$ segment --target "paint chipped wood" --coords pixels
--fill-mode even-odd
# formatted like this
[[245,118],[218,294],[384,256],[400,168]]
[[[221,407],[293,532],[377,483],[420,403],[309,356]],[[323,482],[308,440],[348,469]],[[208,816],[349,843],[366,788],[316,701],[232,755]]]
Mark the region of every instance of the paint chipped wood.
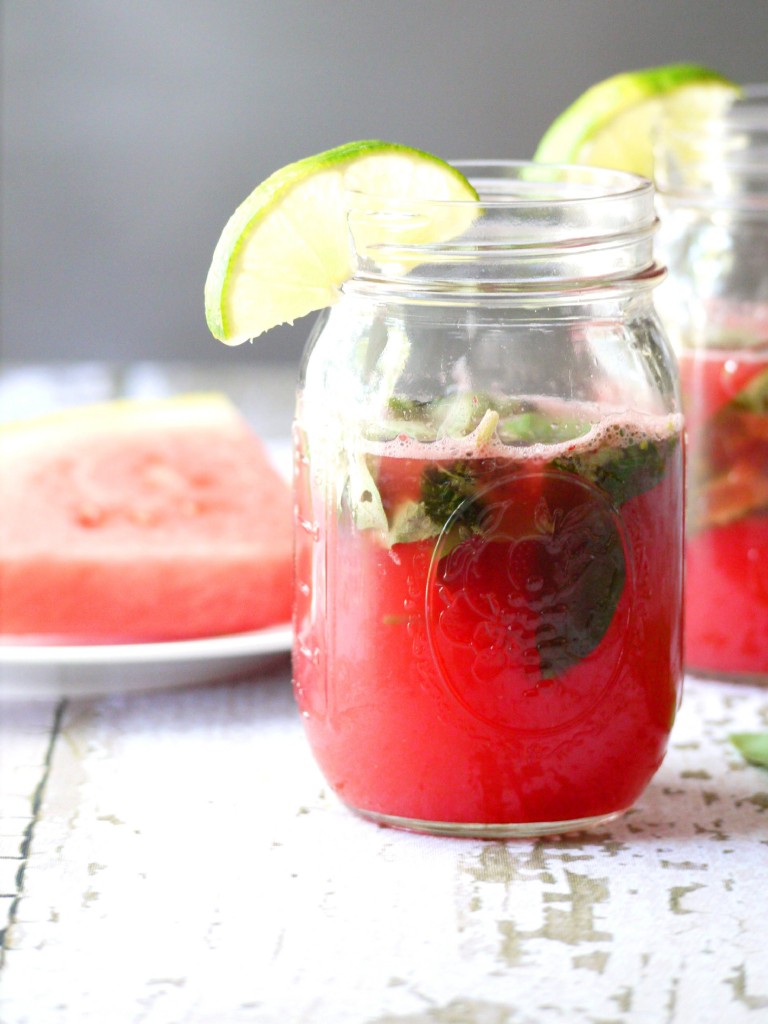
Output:
[[5,709],[0,802],[8,863],[0,859],[0,899],[9,900],[0,979],[0,1019],[5,1024],[204,1022],[381,1024],[537,1024],[584,1021],[754,1024],[768,1013],[768,989],[763,932],[768,873],[768,773],[746,764],[726,740],[731,731],[768,727],[768,689],[689,680],[667,760],[639,804],[622,819],[595,831],[561,839],[484,842],[419,836],[378,828],[351,815],[329,794],[306,748],[285,665],[278,672],[250,683],[68,704],[51,748],[52,712]]

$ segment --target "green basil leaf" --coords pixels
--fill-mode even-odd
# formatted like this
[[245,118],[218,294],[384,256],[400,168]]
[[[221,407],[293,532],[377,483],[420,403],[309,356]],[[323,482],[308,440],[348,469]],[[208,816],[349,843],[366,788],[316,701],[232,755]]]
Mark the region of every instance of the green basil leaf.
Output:
[[620,506],[632,498],[653,488],[664,476],[670,456],[678,442],[676,436],[658,441],[644,440],[621,447],[603,447],[595,450],[557,458],[551,464],[557,468],[577,474],[604,490],[616,506]]
[[423,474],[421,486],[421,495],[425,514],[441,528],[454,513],[458,524],[469,528],[476,527],[482,511],[482,503],[466,500],[475,496],[477,485],[468,463],[458,461],[448,467],[432,466],[427,468]]
[[498,427],[499,437],[505,443],[527,444],[556,443],[576,438],[586,433],[591,428],[588,421],[569,418],[557,419],[536,410],[529,410],[516,413],[501,420]]
[[758,766],[768,768],[768,732],[732,733],[730,740],[748,762]]

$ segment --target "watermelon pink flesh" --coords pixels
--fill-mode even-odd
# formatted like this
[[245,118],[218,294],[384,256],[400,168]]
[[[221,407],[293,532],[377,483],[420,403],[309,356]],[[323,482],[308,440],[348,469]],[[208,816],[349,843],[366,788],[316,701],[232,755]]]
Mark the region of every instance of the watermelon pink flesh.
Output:
[[7,640],[65,643],[147,642],[202,637],[252,630],[289,621],[292,601],[292,501],[289,487],[273,466],[263,446],[231,404],[221,396],[205,395],[151,402],[117,402],[47,418],[0,431],[0,631]]

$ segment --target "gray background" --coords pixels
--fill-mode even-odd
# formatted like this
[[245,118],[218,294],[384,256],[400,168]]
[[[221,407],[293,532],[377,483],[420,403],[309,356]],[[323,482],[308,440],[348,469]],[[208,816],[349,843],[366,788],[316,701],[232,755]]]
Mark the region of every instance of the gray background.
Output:
[[2,357],[5,361],[69,359],[235,361],[298,360],[310,322],[274,330],[252,345],[232,350],[212,340],[204,324],[202,289],[213,247],[229,214],[263,177],[289,161],[352,139],[378,137],[419,146],[447,157],[529,157],[547,124],[588,85],[617,71],[681,60],[706,62],[741,82],[767,80],[768,0],[221,0],[6,0],[2,5]]

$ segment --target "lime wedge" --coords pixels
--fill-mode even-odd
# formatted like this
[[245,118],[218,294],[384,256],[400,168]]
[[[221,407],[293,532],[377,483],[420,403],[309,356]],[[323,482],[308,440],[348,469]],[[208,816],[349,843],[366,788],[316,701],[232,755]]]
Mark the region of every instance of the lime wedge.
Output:
[[588,89],[557,117],[542,137],[534,156],[535,161],[547,163],[580,163],[628,171],[653,178],[653,130],[662,117],[684,121],[701,116],[713,116],[726,107],[739,93],[738,87],[716,71],[696,64],[683,63],[621,73],[601,81]]
[[[207,325],[214,336],[227,344],[240,344],[272,328],[335,303],[342,284],[351,277],[354,269],[347,219],[349,189],[376,197],[383,207],[388,200],[477,202],[477,192],[457,170],[433,155],[398,144],[372,140],[350,143],[282,167],[259,185],[232,214],[216,246],[204,289]],[[410,245],[440,242],[461,232],[475,215],[464,206],[450,207],[452,216],[410,218],[405,242]],[[386,216],[372,235],[369,229],[364,244],[369,250],[386,231]]]

